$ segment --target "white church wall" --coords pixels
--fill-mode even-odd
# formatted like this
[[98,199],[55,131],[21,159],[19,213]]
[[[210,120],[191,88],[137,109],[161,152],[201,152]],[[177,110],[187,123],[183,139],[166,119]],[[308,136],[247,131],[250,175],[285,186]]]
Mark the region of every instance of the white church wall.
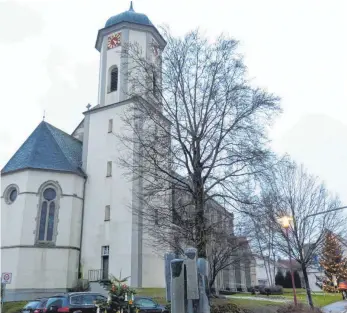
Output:
[[[128,105],[122,105],[99,110],[89,115],[89,130],[88,141],[84,143],[83,149],[87,149],[87,162],[86,169],[88,177],[86,188],[85,217],[83,238],[82,259],[85,278],[88,276],[88,271],[101,269],[101,250],[102,246],[109,246],[109,273],[118,276],[121,271],[123,276],[131,276],[132,214],[130,208],[132,201],[132,186],[131,177],[125,175],[125,170],[118,165],[118,159],[123,151],[123,146],[114,134],[118,134],[124,132],[125,128],[121,118]],[[110,204],[110,221],[105,221],[105,207]],[[106,178],[108,162],[112,162],[112,176]],[[113,133],[108,133],[108,123],[111,118],[113,121]],[[128,160],[131,163],[131,154]]]
[[[44,288],[61,289],[72,287],[77,278],[81,220],[83,188],[83,178],[76,175],[49,171],[28,170],[1,176],[2,193],[8,184],[17,184],[20,192],[15,202],[9,205],[2,198],[2,235],[1,239],[2,253],[2,271],[13,272],[13,280],[7,289],[22,290],[28,288],[40,289]],[[36,243],[37,222],[40,198],[39,189],[48,180],[60,186],[62,193],[59,199],[59,206],[57,218],[57,231],[55,243],[49,247],[39,246]]]
[[[155,221],[150,221],[145,219],[143,222],[144,224],[144,228],[142,236],[143,237],[142,256],[142,282],[143,286],[151,288],[161,288],[165,287],[165,271],[164,254],[169,251],[160,250],[164,248],[154,247],[151,244],[153,240],[146,230],[146,223],[154,223]],[[162,192],[159,198],[152,200],[151,204],[156,208],[155,202],[158,202],[158,208],[165,206],[171,206],[172,195],[168,181],[166,187],[162,186],[163,190],[167,190],[167,192]],[[158,121],[156,123],[148,118],[144,126],[154,130],[156,127],[159,134],[158,133],[161,142],[166,133],[161,131],[162,127],[170,127],[166,125],[164,120],[161,120],[160,127]],[[164,158],[160,160],[161,167],[169,169],[169,151],[162,151]],[[154,181],[156,179],[152,176],[155,171],[154,167],[151,172],[151,176],[144,180],[143,184],[146,191],[146,183],[150,189]],[[156,149],[168,149],[171,138],[167,138],[167,146],[162,145],[158,145]],[[165,178],[161,181],[164,185]],[[154,226],[153,225],[149,225],[150,229]],[[153,212],[149,212],[150,215],[153,215]],[[149,164],[146,166],[151,166],[154,164]],[[159,170],[157,174],[161,175]],[[169,232],[171,230],[167,229],[165,230]],[[164,231],[162,227],[160,231]],[[146,207],[142,209],[146,210]]]
[[[4,247],[15,245],[17,245],[21,242],[23,218],[25,210],[26,200],[26,194],[22,194],[27,190],[28,172],[26,171],[22,171],[7,175],[1,176],[1,246]],[[13,184],[18,186],[18,191],[19,193],[16,200],[12,204],[7,204],[5,200],[5,195],[4,193],[7,187]]]
[[142,251],[142,283],[143,287],[150,288],[165,288],[165,265],[163,255],[160,251],[155,251],[150,244],[150,240],[147,241],[146,238],[147,237],[146,232],[143,233],[144,241]]
[[[129,79],[128,86],[128,92],[131,94],[141,94],[144,90],[143,86],[144,82],[143,81],[147,74],[141,66],[132,60],[130,59],[128,62]],[[136,30],[129,30],[129,42],[135,46],[139,47],[139,50],[135,52],[136,51],[130,52],[133,54],[139,53],[143,57],[147,57],[147,45],[148,47],[147,37],[147,33]],[[136,58],[140,56],[135,56]]]

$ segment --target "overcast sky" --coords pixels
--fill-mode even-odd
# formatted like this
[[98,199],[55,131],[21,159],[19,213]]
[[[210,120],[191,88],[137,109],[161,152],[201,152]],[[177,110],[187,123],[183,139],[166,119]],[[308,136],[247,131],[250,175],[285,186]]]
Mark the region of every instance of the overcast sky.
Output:
[[[311,172],[320,176],[327,184],[330,190],[339,194],[347,205],[347,195],[344,181],[347,176],[347,36],[347,0],[239,0],[134,0],[134,11],[147,14],[155,25],[168,24],[175,35],[181,35],[197,26],[206,31],[211,39],[223,31],[241,42],[240,50],[245,56],[245,62],[255,83],[281,97],[284,112],[271,130],[274,150],[279,153],[289,153],[297,162],[304,163]],[[70,134],[83,117],[82,113],[88,103],[95,105],[97,100],[99,54],[94,47],[98,29],[102,28],[108,18],[129,8],[129,0],[38,0],[6,1],[0,0],[0,103],[1,107],[0,122],[0,166],[3,167],[8,160],[42,119],[44,109],[48,122]]]

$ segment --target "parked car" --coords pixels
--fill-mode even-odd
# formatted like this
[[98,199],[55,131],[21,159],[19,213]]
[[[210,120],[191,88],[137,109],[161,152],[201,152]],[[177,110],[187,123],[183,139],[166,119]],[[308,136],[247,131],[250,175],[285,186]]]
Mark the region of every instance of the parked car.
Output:
[[98,293],[86,292],[73,292],[71,293],[66,293],[57,295],[49,298],[46,304],[44,312],[45,313],[96,313],[96,307],[95,302],[106,301],[107,299],[106,297]]
[[40,299],[36,299],[27,303],[23,308],[21,311],[23,313],[43,313],[43,311],[47,302],[48,298],[44,298]]
[[170,311],[163,306],[154,301],[152,298],[148,297],[144,297],[136,296],[134,299],[134,307],[138,310],[135,310],[135,312],[142,313],[170,313]]

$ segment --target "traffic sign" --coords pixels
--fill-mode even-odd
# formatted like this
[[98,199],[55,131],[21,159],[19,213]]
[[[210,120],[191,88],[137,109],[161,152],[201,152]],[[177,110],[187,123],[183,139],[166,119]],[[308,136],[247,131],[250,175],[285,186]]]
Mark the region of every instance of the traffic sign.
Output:
[[2,273],[1,280],[2,284],[11,284],[12,277],[12,273],[7,272],[3,272],[5,273]]

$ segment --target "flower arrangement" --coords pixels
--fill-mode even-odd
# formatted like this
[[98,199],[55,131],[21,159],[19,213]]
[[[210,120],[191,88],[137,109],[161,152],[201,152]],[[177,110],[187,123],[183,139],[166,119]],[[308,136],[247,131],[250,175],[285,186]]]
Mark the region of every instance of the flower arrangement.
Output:
[[124,308],[129,308],[132,304],[133,299],[136,292],[135,290],[129,287],[126,283],[129,277],[123,278],[117,278],[110,274],[110,279],[101,282],[104,286],[107,291],[108,289],[108,294],[109,294],[107,302],[100,302],[95,304],[102,310],[108,310],[110,307],[113,312],[122,312]]

